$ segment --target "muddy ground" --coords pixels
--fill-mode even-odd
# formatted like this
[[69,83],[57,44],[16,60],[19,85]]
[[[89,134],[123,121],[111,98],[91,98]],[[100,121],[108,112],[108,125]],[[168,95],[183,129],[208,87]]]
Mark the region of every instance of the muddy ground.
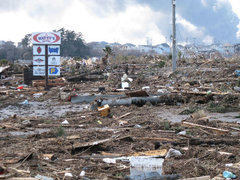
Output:
[[[0,80],[0,140],[0,178],[21,177],[33,177],[40,175],[60,179],[123,179],[127,176],[132,175],[134,170],[129,161],[121,157],[133,157],[146,154],[145,151],[153,151],[154,156],[164,159],[168,150],[172,148],[180,151],[183,155],[176,157],[165,158],[162,168],[162,174],[178,174],[185,178],[196,177],[208,175],[212,178],[220,174],[225,170],[229,170],[240,177],[240,173],[235,166],[240,161],[239,146],[240,131],[239,106],[239,93],[233,88],[239,86],[239,80],[236,76],[235,72],[239,67],[237,59],[227,59],[220,62],[199,60],[180,63],[181,67],[174,73],[170,73],[168,62],[164,68],[158,66],[160,60],[152,58],[150,63],[146,64],[146,59],[134,65],[134,72],[129,65],[129,75],[133,80],[130,84],[131,88],[128,92],[142,90],[142,87],[150,86],[144,89],[149,95],[167,94],[168,100],[164,103],[157,104],[145,103],[138,106],[134,105],[124,106],[111,106],[108,117],[102,117],[97,110],[91,108],[94,103],[73,104],[70,97],[97,94],[112,94],[125,96],[125,92],[116,92],[120,85],[125,65],[117,64],[108,65],[112,74],[99,81],[68,82],[65,87],[54,87],[47,91],[42,88],[29,86],[21,90],[14,90],[10,87],[16,87],[23,82],[21,77],[16,77],[9,80]],[[105,158],[114,159],[119,159],[111,163],[104,162]],[[106,91],[98,92],[99,87],[104,87]],[[195,124],[190,126],[183,122],[189,122]],[[69,172],[72,177],[68,177]]]

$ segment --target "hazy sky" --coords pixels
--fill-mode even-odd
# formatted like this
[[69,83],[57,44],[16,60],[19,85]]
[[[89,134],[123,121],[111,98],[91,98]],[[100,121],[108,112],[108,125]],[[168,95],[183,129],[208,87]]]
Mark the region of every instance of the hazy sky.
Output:
[[[1,24],[0,35],[0,40],[19,42],[26,33],[51,31],[54,29],[59,29],[63,27],[83,34],[83,38],[88,42],[95,41],[101,41],[125,43],[146,44],[146,37],[151,38],[154,44],[170,41],[171,29],[171,0],[0,0],[0,20]],[[179,42],[191,42],[195,41],[208,44],[217,41],[225,43],[238,41],[240,36],[240,0],[177,0],[177,33]]]

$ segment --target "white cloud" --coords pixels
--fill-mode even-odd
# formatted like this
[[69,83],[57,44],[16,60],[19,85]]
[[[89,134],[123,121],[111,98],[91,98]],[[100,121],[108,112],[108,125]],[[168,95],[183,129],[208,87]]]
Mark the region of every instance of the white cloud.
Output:
[[205,28],[201,27],[198,27],[185,19],[178,14],[177,15],[177,23],[182,26],[182,27],[184,31],[181,33],[184,33],[186,37],[190,37],[195,38],[202,40],[203,43],[206,44],[211,44],[213,41],[213,37],[206,34],[205,32]]
[[216,11],[219,9],[220,9],[225,6],[225,5],[229,3],[229,0],[217,0],[215,5],[213,6],[213,10]]
[[205,7],[208,5],[206,0],[201,0],[202,5]]
[[203,38],[203,43],[208,45],[213,44],[214,40],[215,39],[211,36],[208,35]]
[[[237,15],[240,20],[240,1],[238,0],[229,0],[230,3],[232,7],[233,12]],[[240,22],[237,27],[238,27],[238,33],[237,31],[236,36],[239,40],[240,38]]]
[[[47,3],[47,0],[36,0],[32,4],[27,0],[30,3],[23,3],[24,9],[17,9],[13,11],[4,12],[0,13],[0,20],[4,27],[1,31],[0,36],[0,40],[20,41],[26,33],[50,31],[54,29],[59,29],[63,27],[83,34],[83,38],[88,42],[93,41],[102,41],[126,43],[129,42],[137,44],[146,44],[146,37],[152,38],[154,44],[161,43],[166,41],[162,31],[166,25],[171,25],[165,22],[169,19],[169,15],[166,15],[160,12],[153,11],[149,6],[138,4],[134,1],[128,1],[126,8],[122,11],[116,12],[112,10],[113,0],[108,0],[108,10],[96,7],[95,0],[88,1],[78,0],[71,0],[66,8],[62,7],[64,3],[66,7],[65,0],[61,0],[62,4],[55,7],[51,4]],[[159,23],[163,22],[162,28],[159,28]],[[59,0],[53,0],[57,5]],[[65,12],[59,13],[63,8]],[[53,8],[53,10],[49,12],[49,8]],[[99,12],[94,13],[94,9]],[[43,6],[46,1],[46,6]]]

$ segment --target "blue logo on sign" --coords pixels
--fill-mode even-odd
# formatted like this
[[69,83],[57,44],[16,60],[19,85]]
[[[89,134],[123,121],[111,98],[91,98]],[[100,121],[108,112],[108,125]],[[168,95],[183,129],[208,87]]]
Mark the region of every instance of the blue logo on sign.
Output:
[[58,69],[56,68],[49,68],[49,74],[57,74],[58,73]]
[[59,47],[53,48],[49,47],[49,52],[52,53],[58,53],[59,51]]

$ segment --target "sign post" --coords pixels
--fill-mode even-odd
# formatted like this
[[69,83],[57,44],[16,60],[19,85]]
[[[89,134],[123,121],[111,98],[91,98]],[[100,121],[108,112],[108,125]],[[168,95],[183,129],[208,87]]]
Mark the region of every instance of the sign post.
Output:
[[45,90],[49,90],[48,83],[48,45],[45,45]]
[[33,53],[33,76],[45,76],[45,90],[49,90],[48,79],[49,76],[60,76],[60,52],[61,36],[60,32],[38,32],[36,33],[32,33]]

